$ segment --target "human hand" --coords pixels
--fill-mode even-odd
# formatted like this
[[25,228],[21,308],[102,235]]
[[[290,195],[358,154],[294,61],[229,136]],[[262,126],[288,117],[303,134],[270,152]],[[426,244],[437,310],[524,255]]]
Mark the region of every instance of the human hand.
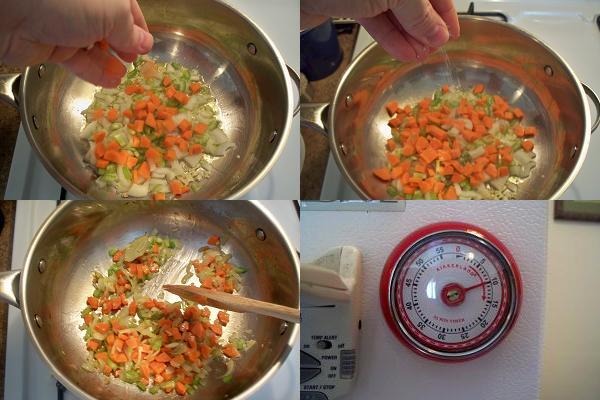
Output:
[[457,38],[460,33],[458,18],[452,0],[301,0],[301,24],[303,28],[313,27],[325,21],[328,17],[335,16],[351,17],[357,20],[389,54],[398,59],[405,61],[412,61],[425,58],[432,51],[446,43],[451,37]]
[[60,63],[82,78],[95,84],[110,87],[116,87],[126,71],[125,66],[98,43],[104,40],[125,62],[131,62],[136,59],[137,55],[149,52],[153,45],[153,40],[139,6],[136,0],[6,0],[0,19],[0,60],[10,65],[25,66],[45,62]]

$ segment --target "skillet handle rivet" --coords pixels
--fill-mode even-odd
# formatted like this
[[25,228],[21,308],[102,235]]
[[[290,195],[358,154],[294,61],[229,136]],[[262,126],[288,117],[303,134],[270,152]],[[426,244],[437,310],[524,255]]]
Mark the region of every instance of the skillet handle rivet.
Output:
[[257,53],[257,48],[255,44],[250,42],[250,43],[247,44],[247,48],[248,52],[252,55],[256,55]]
[[570,153],[570,158],[573,159],[577,153],[578,149],[578,147],[577,146],[573,146],[573,147]]
[[45,64],[40,64],[39,68],[38,69],[38,77],[41,79],[45,73],[46,71],[46,69]]
[[347,95],[345,98],[345,104],[348,108],[349,107],[352,105],[352,100],[353,100],[351,95]]
[[38,122],[37,124],[37,119],[35,115],[32,115],[32,121],[35,128],[35,129],[39,129]]
[[347,150],[344,144],[340,144],[339,147],[340,150],[345,157],[347,154]]
[[283,335],[287,330],[289,326],[288,322],[284,321],[283,321],[280,326],[280,335]]
[[277,140],[278,134],[277,130],[274,130],[271,135],[269,139],[269,143],[272,143]]
[[553,69],[550,65],[546,65],[544,66],[544,70],[546,74],[546,75],[550,77],[553,76]]
[[259,229],[256,229],[255,233],[258,240],[263,241],[266,239],[266,233],[261,228],[257,228]]
[[44,273],[46,269],[46,260],[41,258],[38,264],[38,270],[40,273]]
[[41,317],[37,314],[34,315],[34,319],[35,321],[37,326],[41,329],[43,327],[43,323]]

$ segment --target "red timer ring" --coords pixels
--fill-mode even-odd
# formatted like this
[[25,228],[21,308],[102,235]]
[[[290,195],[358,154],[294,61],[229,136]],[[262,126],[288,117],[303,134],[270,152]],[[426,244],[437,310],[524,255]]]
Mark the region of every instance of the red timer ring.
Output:
[[514,324],[519,312],[522,295],[520,274],[516,263],[507,248],[489,232],[472,225],[455,222],[446,222],[427,226],[408,235],[393,251],[386,262],[380,284],[380,301],[386,321],[396,336],[414,352],[428,358],[443,361],[463,361],[480,356],[495,347],[508,333]]

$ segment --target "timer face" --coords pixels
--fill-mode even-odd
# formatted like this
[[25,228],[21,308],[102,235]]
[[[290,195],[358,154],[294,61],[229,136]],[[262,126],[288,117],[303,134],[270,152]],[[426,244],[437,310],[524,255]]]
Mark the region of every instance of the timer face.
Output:
[[520,298],[520,283],[517,268],[499,247],[469,226],[460,225],[461,229],[451,229],[429,230],[421,235],[416,232],[411,239],[402,243],[388,261],[382,282],[382,303],[388,322],[399,337],[415,351],[430,358],[451,361],[460,361],[481,355],[493,347],[508,331],[515,320]]

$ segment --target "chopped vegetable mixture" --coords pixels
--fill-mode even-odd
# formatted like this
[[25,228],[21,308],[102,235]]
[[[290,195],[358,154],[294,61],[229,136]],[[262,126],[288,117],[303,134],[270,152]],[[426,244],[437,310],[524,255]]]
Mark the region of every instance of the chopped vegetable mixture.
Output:
[[157,200],[176,197],[201,188],[202,182],[209,174],[211,157],[220,157],[235,146],[220,127],[217,103],[208,85],[204,83],[198,71],[186,68],[175,62],[161,64],[146,56],[142,56],[132,64],[122,83],[115,89],[103,89],[96,93],[90,107],[83,112],[87,123],[82,132],[82,137],[89,141],[90,148],[85,158],[98,176],[96,182],[99,187],[108,190],[114,190],[124,197],[142,197],[151,196]]
[[529,176],[535,165],[534,138],[537,133],[536,127],[523,125],[524,112],[517,107],[512,107],[502,97],[486,93],[484,85],[478,84],[470,91],[461,91],[446,85],[434,93],[433,98],[425,98],[417,104],[402,107],[395,101],[386,104],[392,136],[386,143],[387,166],[373,170],[373,174],[380,180],[387,183],[387,195],[394,199],[506,199],[515,198],[520,183]]
[[[160,391],[167,393],[175,392],[180,395],[190,394],[204,384],[213,362],[224,362],[228,371],[221,377],[225,383],[231,381],[235,358],[255,344],[253,340],[246,340],[238,333],[231,334],[226,342],[222,337],[224,327],[229,323],[229,313],[220,310],[214,319],[208,307],[201,308],[194,302],[182,301],[173,303],[147,297],[141,292],[144,286],[174,254],[175,250],[180,247],[177,241],[154,234],[138,237],[123,249],[112,249],[108,252],[113,262],[106,275],[95,271],[91,277],[95,291],[87,300],[87,307],[81,312],[84,323],[80,328],[85,331],[84,339],[89,355],[82,368],[91,372],[101,372],[108,377],[112,376],[154,394]],[[231,256],[222,251],[219,237],[212,236],[200,251],[200,256],[190,264],[203,287],[231,293],[240,289],[240,276],[245,270],[229,263]]]

